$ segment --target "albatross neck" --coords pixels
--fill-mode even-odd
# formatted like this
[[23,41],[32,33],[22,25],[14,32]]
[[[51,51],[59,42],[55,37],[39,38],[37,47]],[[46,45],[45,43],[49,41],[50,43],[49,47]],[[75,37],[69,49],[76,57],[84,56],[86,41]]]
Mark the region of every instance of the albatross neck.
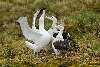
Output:
[[53,20],[52,28],[53,27],[55,27],[57,22],[57,20]]

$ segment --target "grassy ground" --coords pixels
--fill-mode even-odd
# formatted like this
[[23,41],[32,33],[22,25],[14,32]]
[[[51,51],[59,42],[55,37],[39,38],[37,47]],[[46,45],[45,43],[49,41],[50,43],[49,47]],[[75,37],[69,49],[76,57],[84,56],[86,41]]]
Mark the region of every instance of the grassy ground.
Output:
[[[12,0],[14,1],[8,0],[0,0],[0,67],[41,67],[100,67],[100,1],[98,0],[53,0]],[[34,52],[25,46],[25,40],[24,35],[23,37],[19,24],[15,21],[21,16],[27,16],[30,26],[31,26],[32,17],[36,10],[38,10],[42,8],[46,8],[46,15],[49,16],[53,16],[57,17],[58,21],[58,25],[59,24],[61,19],[63,20],[64,24],[65,30],[69,32],[73,41],[72,42],[74,41],[76,45],[77,45],[81,48],[77,50],[77,46],[71,47],[71,50],[70,50],[66,52],[68,57],[64,58],[61,56],[56,57],[51,47],[51,43],[45,48],[41,50],[40,54],[39,52],[40,61],[39,59],[35,59]],[[49,29],[52,23],[52,22],[46,19],[45,20],[45,28],[46,30]],[[37,24],[36,26],[38,27],[38,23]],[[38,20],[36,21],[38,22]]]

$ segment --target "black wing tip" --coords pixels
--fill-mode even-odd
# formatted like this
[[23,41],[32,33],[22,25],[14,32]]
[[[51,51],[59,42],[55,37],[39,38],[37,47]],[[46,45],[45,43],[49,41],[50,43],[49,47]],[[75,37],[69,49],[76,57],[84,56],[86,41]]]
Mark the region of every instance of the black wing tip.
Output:
[[46,8],[41,8],[40,11],[46,10]]

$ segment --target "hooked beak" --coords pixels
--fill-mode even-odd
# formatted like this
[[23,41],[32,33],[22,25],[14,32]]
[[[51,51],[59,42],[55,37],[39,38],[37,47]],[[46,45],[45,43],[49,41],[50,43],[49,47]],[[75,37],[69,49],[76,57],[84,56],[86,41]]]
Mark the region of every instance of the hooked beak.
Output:
[[51,17],[48,17],[46,16],[47,19],[51,20]]

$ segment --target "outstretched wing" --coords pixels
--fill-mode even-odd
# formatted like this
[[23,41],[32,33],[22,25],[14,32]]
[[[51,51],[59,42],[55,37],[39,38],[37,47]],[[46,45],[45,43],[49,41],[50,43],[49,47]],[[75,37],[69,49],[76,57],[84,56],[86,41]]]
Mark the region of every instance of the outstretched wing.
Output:
[[[31,40],[35,42],[43,35],[39,32],[39,30],[34,31],[29,27],[28,22],[26,21],[24,22],[24,20],[27,20],[27,18],[26,17],[22,17],[18,19],[17,22],[20,22],[21,30],[22,30],[23,34],[27,40],[28,39],[28,40]],[[20,21],[18,21],[20,19]],[[21,21],[21,22],[20,21]]]
[[37,42],[35,41],[39,40],[39,38],[43,35],[41,34],[40,33],[38,30],[34,31],[33,30],[29,28],[27,31],[26,28],[24,32],[22,29],[23,34],[25,37],[26,38],[29,40],[34,41],[32,42]]
[[40,10],[38,10],[34,15],[33,17],[32,28],[34,31],[36,29],[35,24],[35,23],[37,16],[40,12]]

